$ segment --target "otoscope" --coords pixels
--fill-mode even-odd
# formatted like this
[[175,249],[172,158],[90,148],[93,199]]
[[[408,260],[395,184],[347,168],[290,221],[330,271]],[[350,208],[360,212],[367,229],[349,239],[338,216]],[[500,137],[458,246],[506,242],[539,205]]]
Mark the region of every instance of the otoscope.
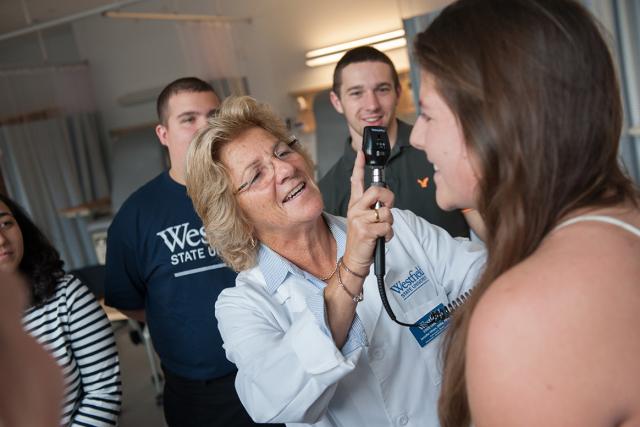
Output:
[[[384,237],[378,237],[376,243],[374,255],[374,272],[376,276],[381,300],[386,312],[393,321],[403,326],[412,327],[426,328],[449,317],[453,311],[463,303],[470,294],[466,292],[458,298],[439,311],[434,312],[428,320],[414,323],[406,323],[398,320],[393,312],[388,300],[384,281],[385,271],[385,241]],[[389,159],[391,149],[387,133],[385,127],[367,126],[363,132],[363,143],[362,147],[365,157],[365,162],[371,172],[371,185],[385,187],[385,167]],[[377,201],[374,208],[382,207],[381,203]]]
[[[371,171],[371,185],[375,186],[386,187],[385,183],[384,170],[390,155],[391,148],[385,127],[369,126],[365,126],[363,133],[363,143],[362,147],[365,157],[365,163]],[[392,320],[404,326],[413,326],[413,324],[409,324],[398,321],[390,306],[388,301],[384,282],[385,270],[385,241],[384,237],[378,237],[376,243],[374,255],[374,272],[376,276],[380,295],[383,305],[387,313]],[[378,200],[375,205],[376,209],[382,206]]]
[[[365,156],[366,165],[370,168],[372,176],[371,185],[375,186],[386,187],[384,173],[386,164],[389,158],[391,149],[387,133],[385,127],[365,126],[363,134],[363,144],[362,148]],[[384,277],[385,273],[385,241],[384,237],[378,237],[376,244],[374,258],[374,269],[376,277]],[[378,200],[375,205],[376,209],[382,206]]]

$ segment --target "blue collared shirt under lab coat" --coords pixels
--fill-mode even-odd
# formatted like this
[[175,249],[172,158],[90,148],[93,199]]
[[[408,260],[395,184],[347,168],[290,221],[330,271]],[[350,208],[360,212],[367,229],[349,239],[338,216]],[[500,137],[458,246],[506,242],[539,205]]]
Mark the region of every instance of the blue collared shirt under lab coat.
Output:
[[[301,270],[267,248],[261,248],[257,266],[239,274],[234,288],[224,289],[217,301],[215,310],[227,357],[238,366],[236,388],[243,404],[254,420],[260,422],[285,422],[288,426],[313,425],[318,427],[341,426],[438,426],[437,407],[441,375],[440,347],[442,335],[422,348],[408,329],[392,322],[383,309],[375,277],[371,271],[364,284],[364,301],[358,304],[355,317],[346,343],[341,350],[334,345],[326,320],[323,293],[324,282]],[[443,230],[406,211],[394,210],[394,237],[386,246],[387,272],[385,278],[390,304],[399,319],[412,323],[440,303],[448,303],[473,286],[485,262],[484,248],[467,240],[455,239]],[[424,273],[422,299],[409,306],[394,297],[390,287],[414,277],[417,270]],[[343,256],[346,238],[346,219],[324,214],[337,244],[337,256]]]

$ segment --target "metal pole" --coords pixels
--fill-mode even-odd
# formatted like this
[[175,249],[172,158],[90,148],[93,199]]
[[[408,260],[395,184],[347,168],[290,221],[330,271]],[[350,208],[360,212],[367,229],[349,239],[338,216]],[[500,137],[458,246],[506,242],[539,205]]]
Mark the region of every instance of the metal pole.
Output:
[[107,5],[88,10],[63,17],[40,23],[33,25],[29,25],[23,28],[5,33],[0,35],[0,41],[6,40],[12,38],[64,24],[91,16],[139,2],[144,0],[123,0]]

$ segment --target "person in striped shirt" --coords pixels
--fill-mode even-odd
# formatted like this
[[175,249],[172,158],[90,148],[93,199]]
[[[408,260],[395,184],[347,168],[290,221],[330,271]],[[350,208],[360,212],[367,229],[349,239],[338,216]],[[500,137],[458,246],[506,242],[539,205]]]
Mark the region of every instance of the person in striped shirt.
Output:
[[66,426],[116,426],[121,406],[121,388],[119,360],[112,329],[106,315],[89,289],[74,276],[65,274],[59,254],[44,235],[17,204],[4,195],[0,195],[0,271],[22,273],[28,282],[31,299],[30,305],[23,315],[23,325],[26,331],[48,350],[62,369],[66,390],[64,398],[60,424]]

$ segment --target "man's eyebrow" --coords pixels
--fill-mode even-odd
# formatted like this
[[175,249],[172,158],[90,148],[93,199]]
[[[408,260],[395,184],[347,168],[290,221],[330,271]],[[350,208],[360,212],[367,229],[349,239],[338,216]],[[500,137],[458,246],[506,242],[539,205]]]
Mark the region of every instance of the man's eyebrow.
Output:
[[364,86],[362,85],[356,85],[354,86],[349,87],[345,90],[348,92],[352,90],[361,89],[363,89]]
[[199,114],[197,112],[193,111],[187,111],[182,113],[177,116],[179,118],[187,116],[195,115]]
[[5,216],[14,216],[11,213],[11,212],[0,211],[0,217]]

